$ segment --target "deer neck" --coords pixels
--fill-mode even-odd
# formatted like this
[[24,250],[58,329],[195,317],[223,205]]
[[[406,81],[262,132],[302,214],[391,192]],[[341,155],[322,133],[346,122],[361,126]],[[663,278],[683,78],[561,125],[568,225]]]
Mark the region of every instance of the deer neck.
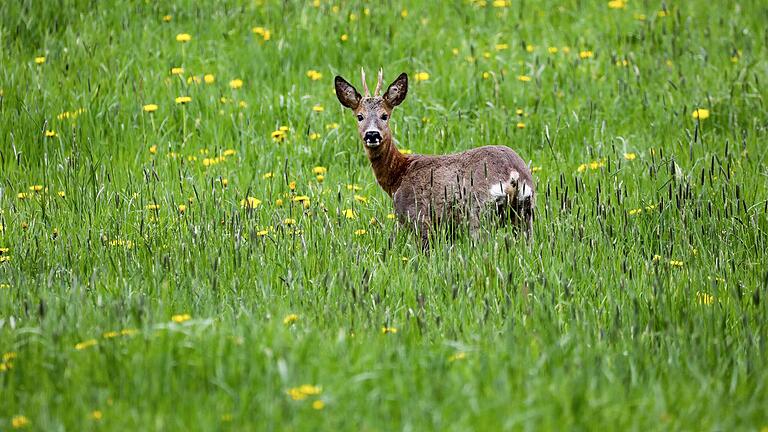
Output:
[[390,135],[385,139],[379,147],[372,149],[366,147],[367,154],[378,183],[391,197],[396,192],[400,185],[404,174],[410,162],[408,157],[399,152]]

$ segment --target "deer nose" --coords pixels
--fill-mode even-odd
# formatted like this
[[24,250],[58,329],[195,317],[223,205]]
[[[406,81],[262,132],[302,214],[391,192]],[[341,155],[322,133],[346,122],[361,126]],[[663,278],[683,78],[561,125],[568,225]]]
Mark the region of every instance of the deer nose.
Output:
[[374,131],[366,131],[364,135],[364,140],[368,143],[377,143],[381,141],[382,139],[381,135],[378,131],[372,130]]

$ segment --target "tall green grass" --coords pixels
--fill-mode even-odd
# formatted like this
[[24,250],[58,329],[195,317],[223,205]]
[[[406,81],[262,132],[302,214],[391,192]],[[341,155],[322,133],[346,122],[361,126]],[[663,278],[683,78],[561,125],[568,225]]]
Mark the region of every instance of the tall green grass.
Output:
[[[21,0],[0,5],[0,352],[0,429],[46,430],[567,430],[759,430],[768,426],[766,381],[768,198],[766,5],[758,1],[717,3],[603,2],[318,2],[122,2]],[[350,114],[336,102],[331,79],[338,73],[359,86],[359,67],[384,68],[386,81],[405,70],[411,77],[408,99],[393,114],[392,127],[402,149],[420,153],[449,153],[488,144],[508,144],[535,168],[538,195],[533,243],[527,243],[510,230],[489,227],[476,244],[466,235],[452,242],[438,235],[430,254],[422,254],[418,237],[389,218],[391,201],[375,182]],[[192,36],[187,44],[175,41],[182,32]],[[320,182],[312,168],[327,167]],[[283,141],[272,137],[285,126]]]

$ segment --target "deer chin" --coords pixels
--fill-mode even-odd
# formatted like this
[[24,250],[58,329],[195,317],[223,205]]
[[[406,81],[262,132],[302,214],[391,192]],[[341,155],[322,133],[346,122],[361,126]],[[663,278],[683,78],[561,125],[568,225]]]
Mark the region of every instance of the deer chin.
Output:
[[364,143],[366,147],[373,149],[378,147],[382,144],[382,140],[371,141],[365,140],[364,139]]

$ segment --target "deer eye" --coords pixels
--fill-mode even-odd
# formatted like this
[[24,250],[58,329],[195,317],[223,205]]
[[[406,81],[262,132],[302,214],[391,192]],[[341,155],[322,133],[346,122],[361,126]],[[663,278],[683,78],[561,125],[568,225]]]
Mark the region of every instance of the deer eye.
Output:
[[386,121],[388,119],[388,115],[386,114],[382,114],[381,116],[381,120]]
[[364,118],[363,115],[359,114],[357,116],[358,121],[363,121]]

